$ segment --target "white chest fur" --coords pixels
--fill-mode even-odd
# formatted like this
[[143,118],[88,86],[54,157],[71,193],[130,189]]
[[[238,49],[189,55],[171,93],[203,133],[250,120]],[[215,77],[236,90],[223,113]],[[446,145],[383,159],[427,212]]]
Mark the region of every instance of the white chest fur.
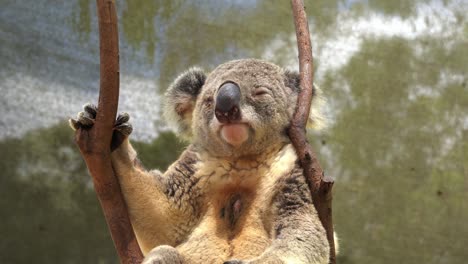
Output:
[[270,210],[271,200],[276,191],[275,185],[281,177],[283,177],[293,170],[297,157],[292,145],[286,145],[282,147],[273,148],[268,152],[258,157],[233,161],[225,159],[213,158],[206,156],[202,156],[200,164],[195,175],[198,180],[198,185],[203,192],[205,210],[215,218],[219,218],[219,225],[225,225],[230,229],[239,231],[239,220],[245,219],[247,222],[253,219],[260,218],[262,214]]
[[225,188],[228,186],[234,185],[245,188],[254,187],[258,188],[269,183],[273,183],[281,177],[293,169],[297,158],[296,154],[292,145],[288,144],[280,148],[275,148],[257,157],[234,160],[210,157],[209,155],[200,155],[201,162],[198,163],[195,178],[200,180],[201,187],[209,192],[216,192],[216,190]]
[[194,176],[198,178],[198,185],[203,191],[203,215],[201,221],[190,236],[189,241],[196,241],[196,249],[191,247],[192,243],[183,244],[180,249],[186,252],[190,255],[202,248],[210,248],[216,251],[216,255],[227,257],[248,258],[259,255],[271,244],[271,201],[274,194],[278,191],[275,185],[281,177],[285,176],[293,170],[297,159],[294,149],[290,144],[253,159],[233,161],[211,158],[207,156],[201,156],[197,171]]

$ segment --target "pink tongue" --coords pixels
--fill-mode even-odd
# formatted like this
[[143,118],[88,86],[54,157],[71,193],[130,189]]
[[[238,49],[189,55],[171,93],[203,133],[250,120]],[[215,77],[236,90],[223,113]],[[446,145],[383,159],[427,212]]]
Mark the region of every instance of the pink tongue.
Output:
[[247,125],[243,124],[229,124],[231,125],[226,125],[222,127],[221,131],[221,135],[224,140],[228,143],[232,145],[239,145],[246,141],[248,138],[248,129]]

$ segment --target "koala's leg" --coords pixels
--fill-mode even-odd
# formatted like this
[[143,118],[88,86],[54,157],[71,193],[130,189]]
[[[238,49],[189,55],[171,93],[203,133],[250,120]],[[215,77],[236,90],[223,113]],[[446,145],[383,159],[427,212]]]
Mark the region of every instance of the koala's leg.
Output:
[[232,260],[224,263],[226,264],[243,263],[255,264],[260,263],[291,263],[326,264],[329,260],[329,247],[325,231],[319,219],[316,211],[312,203],[312,198],[301,169],[295,169],[293,173],[279,182],[276,186],[277,193],[274,198],[273,203],[273,208],[276,215],[272,231],[273,241],[271,245],[257,258],[249,260]]

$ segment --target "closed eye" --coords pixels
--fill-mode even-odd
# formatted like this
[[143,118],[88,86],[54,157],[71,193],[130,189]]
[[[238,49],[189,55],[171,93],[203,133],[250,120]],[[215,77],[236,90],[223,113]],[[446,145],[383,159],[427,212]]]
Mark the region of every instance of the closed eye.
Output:
[[270,90],[268,88],[264,87],[259,87],[254,90],[254,95],[255,97],[259,96],[270,95]]

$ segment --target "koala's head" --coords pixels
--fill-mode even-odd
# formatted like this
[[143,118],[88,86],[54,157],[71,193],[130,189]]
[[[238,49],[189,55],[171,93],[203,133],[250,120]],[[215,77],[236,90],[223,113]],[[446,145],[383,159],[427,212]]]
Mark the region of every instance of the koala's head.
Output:
[[[166,94],[165,113],[166,119],[171,122],[182,136],[191,140],[198,147],[207,151],[212,155],[220,157],[236,157],[256,155],[265,152],[269,148],[290,142],[286,132],[295,110],[298,92],[300,91],[298,73],[287,71],[276,65],[264,61],[253,59],[244,59],[227,62],[219,66],[207,76],[200,68],[193,68],[179,76],[169,88]],[[315,86],[312,105],[311,118],[311,124],[319,127],[323,120],[319,112],[315,108],[320,105],[318,95],[319,91]]]

